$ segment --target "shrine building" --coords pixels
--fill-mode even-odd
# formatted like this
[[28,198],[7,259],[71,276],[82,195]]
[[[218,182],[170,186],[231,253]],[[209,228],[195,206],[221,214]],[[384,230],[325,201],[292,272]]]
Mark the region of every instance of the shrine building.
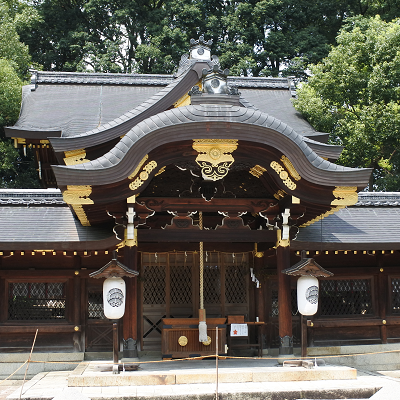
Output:
[[[0,190],[0,352],[29,350],[37,328],[36,349],[45,351],[88,352],[112,350],[112,322],[103,316],[102,280],[88,276],[111,261],[114,250],[120,263],[139,273],[138,278],[126,278],[126,312],[119,322],[121,350],[126,357],[138,351],[159,351],[164,358],[204,354],[215,345],[198,341],[199,309],[205,309],[207,325],[225,327],[228,337],[231,322],[249,323],[249,348],[278,349],[281,355],[290,355],[300,344],[300,320],[296,298],[296,277],[281,273],[307,256],[334,275],[320,280],[318,313],[311,317],[307,332],[309,347],[400,342],[400,193],[364,193],[372,170],[349,168],[334,164],[344,148],[327,144],[328,134],[315,131],[293,107],[294,87],[287,78],[234,77],[221,68],[217,56],[211,56],[211,41],[192,40],[189,54],[182,56],[176,75],[155,75],[53,72],[34,71],[30,85],[24,87],[20,117],[15,126],[5,128],[17,147],[33,149],[43,189]],[[221,353],[228,351],[226,339],[221,338]]]

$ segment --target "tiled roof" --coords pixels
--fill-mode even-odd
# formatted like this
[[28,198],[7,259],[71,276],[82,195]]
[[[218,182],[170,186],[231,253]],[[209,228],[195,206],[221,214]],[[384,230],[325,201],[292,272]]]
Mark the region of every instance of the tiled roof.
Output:
[[0,205],[66,205],[63,199],[62,192],[58,189],[0,189]]

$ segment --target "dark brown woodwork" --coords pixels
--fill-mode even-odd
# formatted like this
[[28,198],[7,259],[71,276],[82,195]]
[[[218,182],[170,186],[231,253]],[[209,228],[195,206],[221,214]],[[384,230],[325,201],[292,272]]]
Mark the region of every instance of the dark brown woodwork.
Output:
[[277,266],[278,288],[278,299],[279,317],[278,316],[279,323],[279,335],[281,339],[287,337],[292,338],[292,324],[291,301],[291,283],[290,276],[282,273],[283,270],[290,267],[290,247],[277,246]]
[[[42,333],[52,333],[75,332],[75,324],[66,324],[56,323],[52,324],[48,322],[38,323],[36,321],[29,324],[30,325],[16,324],[10,325],[6,324],[0,325],[0,333],[16,334],[23,333],[35,333],[37,328],[39,330],[39,334]],[[82,326],[78,326],[79,330]]]
[[75,325],[81,325],[80,311],[81,309],[81,280],[79,275],[81,266],[81,259],[79,256],[75,256],[74,259],[75,276],[73,280],[73,321]]
[[0,304],[4,305],[0,308],[0,323],[5,321],[7,320],[8,308],[8,304],[7,287],[5,279],[0,278]]
[[175,212],[193,212],[201,210],[204,212],[215,212],[222,211],[234,213],[235,212],[245,212],[256,213],[267,210],[277,204],[277,201],[273,199],[247,199],[225,198],[224,199],[214,198],[208,201],[202,198],[145,198],[139,197],[137,201],[141,204],[146,206],[147,208],[156,212],[174,211]]
[[[255,315],[256,319],[258,317],[259,321],[267,321],[265,302],[265,283],[261,279],[261,270],[262,272],[264,261],[264,257],[254,257],[254,272],[256,276],[261,281],[259,289],[255,287],[257,286],[252,282],[251,283],[255,289],[256,294],[255,295],[255,311],[256,309]],[[260,338],[262,338],[265,330],[263,325],[259,327],[260,334]]]
[[[325,320],[319,319],[315,319],[312,321],[308,320],[307,322],[309,327],[314,328],[326,328],[349,327],[357,327],[380,326],[385,325],[382,319],[378,318],[366,318],[364,319],[360,318],[356,319],[344,318],[339,319]],[[398,319],[388,317],[386,321],[386,325],[400,325],[400,318],[396,318]]]
[[113,363],[114,365],[118,364],[119,348],[118,328],[118,322],[113,321]]
[[301,326],[301,357],[307,357],[307,347],[308,343],[307,336],[307,316],[302,315],[300,316]]
[[[123,339],[126,340],[130,338],[136,341],[138,337],[138,316],[137,311],[138,307],[137,300],[137,278],[133,277],[125,278],[126,286],[126,306],[125,313],[123,317]],[[124,246],[124,263],[129,269],[137,271],[138,269],[138,252],[136,246],[128,247],[130,246]]]
[[163,230],[151,230],[137,229],[139,246],[141,242],[221,242],[274,242],[276,239],[276,231],[264,230],[250,231],[252,230],[246,230],[246,232],[234,230],[206,230],[200,231],[181,229],[171,229],[166,232]]
[[[206,356],[215,355],[216,351],[216,328],[219,327],[218,338],[218,354],[225,354],[226,336],[226,318],[207,318],[207,334],[211,339],[210,345],[205,345],[199,341],[199,335],[198,326],[199,322],[198,318],[163,318],[162,341],[162,354],[163,358],[181,358],[193,356]],[[181,336],[185,336],[188,340],[187,345],[181,346],[178,341]]]
[[[378,279],[377,289],[379,294],[376,296],[378,307],[379,316],[382,320],[386,320],[387,309],[388,295],[388,280],[387,275],[384,270],[384,256],[380,253],[377,257],[377,262],[379,271],[377,279]],[[387,329],[386,325],[381,325],[380,330],[381,340],[383,344],[387,344]]]

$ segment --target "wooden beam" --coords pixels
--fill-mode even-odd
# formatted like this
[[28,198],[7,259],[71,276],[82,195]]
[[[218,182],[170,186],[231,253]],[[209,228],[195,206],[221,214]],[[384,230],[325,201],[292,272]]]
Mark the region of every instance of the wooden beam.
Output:
[[214,198],[208,201],[202,198],[139,198],[138,201],[140,204],[144,205],[149,209],[158,212],[172,211],[177,212],[192,212],[200,210],[204,212],[216,212],[220,211],[229,212],[246,212],[257,213],[268,209],[277,205],[277,200],[273,199],[262,199],[264,198],[248,199],[226,198],[222,199],[218,198]]
[[254,230],[242,231],[233,229],[219,230],[205,230],[196,232],[192,230],[179,229],[160,230],[137,230],[138,236],[139,248],[141,242],[222,242],[253,242],[276,242],[276,231],[270,230]]
[[[75,324],[60,324],[56,323],[52,324],[48,321],[46,323],[36,324],[30,322],[30,325],[0,325],[0,334],[7,333],[7,334],[28,333],[35,333],[37,328],[40,333],[54,333],[71,332],[71,333],[75,332]],[[79,330],[81,329],[81,326],[78,326]]]

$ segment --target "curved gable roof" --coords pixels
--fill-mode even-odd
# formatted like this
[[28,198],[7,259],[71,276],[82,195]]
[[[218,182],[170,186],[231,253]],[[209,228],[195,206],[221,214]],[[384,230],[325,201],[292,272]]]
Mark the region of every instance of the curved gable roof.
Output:
[[339,166],[323,159],[315,153],[307,143],[304,137],[287,125],[269,115],[259,111],[238,106],[207,104],[201,104],[176,108],[162,112],[144,120],[132,128],[113,149],[98,159],[82,164],[71,166],[54,166],[53,168],[59,185],[105,185],[125,179],[132,173],[143,157],[155,148],[174,142],[196,139],[236,139],[240,141],[256,142],[261,145],[273,147],[289,157],[296,169],[304,179],[318,185],[326,186],[329,180],[329,185],[338,186],[351,186],[366,187],[371,169],[355,169]]

